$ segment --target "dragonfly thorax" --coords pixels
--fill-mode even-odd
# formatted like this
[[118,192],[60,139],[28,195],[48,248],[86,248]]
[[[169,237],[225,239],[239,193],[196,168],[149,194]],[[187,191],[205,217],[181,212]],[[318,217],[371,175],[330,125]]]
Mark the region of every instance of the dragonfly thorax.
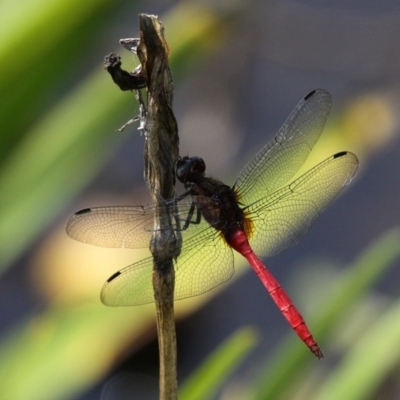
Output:
[[199,157],[183,157],[178,162],[176,170],[177,177],[185,186],[188,189],[186,194],[190,194],[196,207],[199,211],[204,219],[213,227],[221,232],[226,239],[229,237],[231,231],[238,229],[243,230],[244,213],[238,202],[237,194],[234,189],[218,180],[205,176],[205,161]]

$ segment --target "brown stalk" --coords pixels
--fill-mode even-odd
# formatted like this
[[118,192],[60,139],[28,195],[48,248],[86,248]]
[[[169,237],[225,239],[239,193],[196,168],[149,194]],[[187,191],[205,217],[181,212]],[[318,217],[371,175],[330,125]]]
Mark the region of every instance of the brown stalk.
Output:
[[[141,14],[139,18],[140,32],[140,43],[137,49],[137,53],[142,66],[142,73],[146,82],[147,92],[147,108],[145,134],[146,138],[144,154],[145,167],[144,174],[146,182],[152,195],[160,210],[165,210],[165,199],[175,198],[175,168],[179,155],[179,141],[177,124],[172,110],[173,88],[173,82],[168,63],[168,47],[163,34],[163,26],[156,16]],[[165,213],[155,215],[154,232],[150,246],[154,259],[153,284],[156,304],[160,362],[160,400],[173,400],[177,398],[177,359],[174,311],[174,285],[175,277],[173,265],[173,259],[180,253],[180,241],[179,232],[173,229],[172,217]]]

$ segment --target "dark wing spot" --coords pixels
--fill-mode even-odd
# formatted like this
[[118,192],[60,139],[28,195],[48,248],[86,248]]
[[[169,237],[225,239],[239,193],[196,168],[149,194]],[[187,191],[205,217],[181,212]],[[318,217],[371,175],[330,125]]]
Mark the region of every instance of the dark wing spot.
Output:
[[91,208],[85,208],[87,209],[83,209],[75,213],[75,215],[80,215],[88,213],[92,211]]
[[111,282],[113,280],[120,275],[121,275],[121,272],[119,271],[115,273],[107,280],[107,283]]
[[341,157],[349,153],[346,151],[341,151],[343,152],[336,153],[333,157],[334,159],[337,158]]
[[304,97],[304,100],[308,100],[315,94],[316,90],[314,90],[308,94]]

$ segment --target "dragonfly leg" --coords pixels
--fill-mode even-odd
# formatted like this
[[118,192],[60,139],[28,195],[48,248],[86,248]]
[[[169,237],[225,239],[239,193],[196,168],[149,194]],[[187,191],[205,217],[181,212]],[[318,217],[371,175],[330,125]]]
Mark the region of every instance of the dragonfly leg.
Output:
[[[190,224],[198,225],[201,221],[201,211],[196,205],[193,201],[188,212],[187,216],[181,219],[179,215],[175,216],[176,225],[178,225],[172,230],[179,231],[183,231],[187,230]],[[175,199],[174,198],[173,205],[174,205],[178,202],[176,201],[182,200],[184,195],[183,195],[179,197]],[[193,218],[195,213],[196,213],[195,221]],[[171,214],[174,215],[174,213],[172,210]],[[148,231],[155,231],[152,229]],[[170,204],[167,205],[170,206]],[[182,226],[180,225],[183,224]]]
[[[190,208],[186,219],[184,220],[180,220],[179,218],[179,222],[184,221],[184,225],[180,228],[176,229],[182,231],[187,229],[191,223],[196,225],[200,223],[201,221],[201,213],[200,209],[196,206],[194,202],[193,202]],[[196,218],[197,219],[193,220],[193,216],[196,211]]]

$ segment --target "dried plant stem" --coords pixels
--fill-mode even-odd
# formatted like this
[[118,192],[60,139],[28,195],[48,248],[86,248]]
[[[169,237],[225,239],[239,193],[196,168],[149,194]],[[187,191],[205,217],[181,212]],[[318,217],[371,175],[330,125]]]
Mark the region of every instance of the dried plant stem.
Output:
[[[140,28],[140,44],[137,49],[137,53],[142,66],[142,73],[146,81],[147,93],[146,142],[144,154],[145,164],[145,180],[160,210],[165,206],[165,199],[175,198],[175,167],[179,154],[179,142],[177,124],[172,111],[173,85],[171,74],[168,63],[168,47],[164,38],[162,25],[156,16],[141,14],[139,18]],[[167,216],[156,215],[155,228],[151,244],[151,249],[154,259],[153,283],[156,303],[160,361],[160,400],[172,400],[177,398],[177,365],[176,340],[174,314],[174,275],[173,260],[180,252],[180,242],[171,224],[171,218]]]

